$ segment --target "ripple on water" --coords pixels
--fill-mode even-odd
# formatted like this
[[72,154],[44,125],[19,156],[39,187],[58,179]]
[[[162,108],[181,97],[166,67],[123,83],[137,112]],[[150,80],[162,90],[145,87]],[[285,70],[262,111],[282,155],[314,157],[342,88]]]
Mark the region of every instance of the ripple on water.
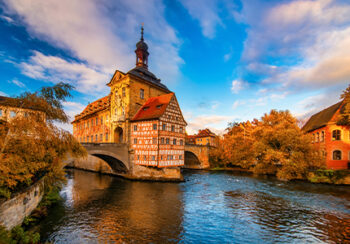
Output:
[[349,188],[330,186],[280,182],[275,180],[242,176],[229,173],[185,172],[186,181],[180,184],[166,183],[132,182],[106,176],[98,177],[94,174],[80,171],[71,171],[66,187],[62,189],[63,202],[52,209],[49,217],[42,222],[42,235],[44,239],[56,243],[343,243],[350,242],[350,198],[348,194]]

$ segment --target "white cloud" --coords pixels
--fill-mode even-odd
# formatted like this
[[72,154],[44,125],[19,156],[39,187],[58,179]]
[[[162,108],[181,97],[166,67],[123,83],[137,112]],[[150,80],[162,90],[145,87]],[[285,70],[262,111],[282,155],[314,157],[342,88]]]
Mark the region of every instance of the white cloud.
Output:
[[233,103],[232,108],[233,109],[239,108],[237,107],[245,104],[247,103],[245,101],[237,100]]
[[73,61],[68,61],[56,56],[48,56],[34,50],[33,54],[27,62],[23,62],[19,64],[22,73],[29,77],[54,83],[63,82],[69,83],[75,87],[77,91],[87,94],[95,94],[103,92],[106,93],[108,89],[105,85],[110,80],[110,75],[100,70],[95,67],[91,67],[82,63],[78,63]]
[[[249,27],[247,31],[248,36],[244,44],[242,59],[247,62],[246,71],[265,76],[263,83],[273,84],[289,90],[293,87],[300,89],[304,89],[324,87],[333,87],[337,85],[347,83],[350,79],[350,55],[350,5],[347,1],[327,0],[310,1],[312,0],[278,1],[271,3],[265,3],[261,1],[255,0],[251,1],[244,1],[242,11],[234,13],[235,19],[246,23]],[[273,60],[278,60],[278,65],[268,63],[269,57]]]
[[236,94],[240,91],[244,89],[246,86],[247,85],[245,81],[244,83],[244,81],[240,79],[237,79],[232,81],[231,91]]
[[213,38],[215,37],[216,27],[219,25],[223,25],[223,24],[218,14],[218,10],[217,1],[211,0],[203,0],[199,2],[195,0],[182,0],[180,1],[183,5],[188,11],[191,16],[195,19],[199,21],[200,27],[201,25],[203,35],[209,38]]
[[208,128],[214,132],[214,133],[221,134],[226,128],[228,123],[234,120],[235,118],[234,116],[212,115],[205,115],[195,116],[195,117],[190,113],[185,113],[186,120],[188,124],[187,128],[186,129],[188,134],[193,134],[197,133],[199,129],[203,129]]
[[4,11],[12,17],[19,17],[31,35],[70,52],[71,55],[85,62],[90,66],[96,66],[105,72],[111,74],[117,69],[127,71],[133,67],[135,60],[134,53],[135,45],[139,38],[141,21],[145,23],[145,39],[150,48],[150,69],[162,78],[175,79],[179,72],[179,67],[183,62],[178,53],[181,42],[177,37],[175,31],[166,21],[164,15],[164,5],[159,1],[154,0],[146,1],[135,0],[123,1],[107,1],[79,0],[75,1],[65,0],[58,1],[54,0],[39,0],[34,2],[23,0],[14,1],[4,0]]
[[26,87],[24,83],[23,83],[17,79],[14,79],[10,81],[9,82],[14,84],[19,87],[22,88]]
[[0,19],[2,19],[11,24],[14,23],[14,20],[8,16],[2,15],[0,15]]
[[0,91],[0,96],[7,96],[9,95],[4,92]]

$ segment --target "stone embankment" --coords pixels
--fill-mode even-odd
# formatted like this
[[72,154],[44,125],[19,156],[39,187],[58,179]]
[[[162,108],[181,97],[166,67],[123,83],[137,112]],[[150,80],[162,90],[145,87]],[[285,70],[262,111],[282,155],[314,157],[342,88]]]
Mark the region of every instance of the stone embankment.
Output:
[[7,200],[0,201],[0,225],[4,226],[5,228],[9,230],[18,225],[21,225],[25,217],[29,216],[31,213],[38,205],[42,199],[44,194],[44,179],[42,179],[37,182],[23,191],[18,193],[14,195],[11,199]]
[[88,157],[82,158],[70,158],[65,162],[67,167],[96,172],[104,174],[120,176],[128,179],[135,180],[165,181],[183,181],[183,179],[180,168],[153,168],[137,165],[133,165],[129,173],[115,173],[111,167],[103,160],[91,155],[86,156]]

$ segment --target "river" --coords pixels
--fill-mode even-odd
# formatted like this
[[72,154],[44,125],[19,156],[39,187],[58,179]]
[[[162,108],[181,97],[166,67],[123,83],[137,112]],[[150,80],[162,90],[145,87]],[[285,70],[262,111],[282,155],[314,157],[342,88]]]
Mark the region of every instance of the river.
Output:
[[319,185],[303,182],[282,182],[275,179],[245,176],[230,172],[184,171],[185,183],[163,183],[130,181],[119,178],[77,170],[68,170],[66,184],[60,194],[64,199],[50,210],[49,216],[41,222],[41,235],[44,240],[56,243],[350,243],[350,187],[344,186]]

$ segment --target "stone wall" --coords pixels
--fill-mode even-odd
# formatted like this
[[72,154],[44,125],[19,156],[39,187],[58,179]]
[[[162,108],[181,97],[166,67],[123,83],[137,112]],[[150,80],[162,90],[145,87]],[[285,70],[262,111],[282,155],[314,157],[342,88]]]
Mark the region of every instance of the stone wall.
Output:
[[88,157],[82,158],[70,158],[67,162],[67,166],[75,168],[80,169],[97,172],[107,174],[112,174],[114,173],[110,166],[104,161],[94,156],[90,155],[86,156]]
[[15,196],[10,199],[6,201],[0,202],[0,225],[4,226],[5,228],[9,230],[18,225],[22,224],[25,217],[29,216],[34,209],[35,209],[42,199],[44,192],[44,180],[42,179],[36,183],[28,188],[24,191],[15,195]]
[[126,176],[127,178],[134,179],[145,180],[166,181],[182,181],[183,179],[180,168],[179,167],[169,168],[167,167],[163,168],[149,167],[138,165],[134,165],[133,168],[132,176]]

